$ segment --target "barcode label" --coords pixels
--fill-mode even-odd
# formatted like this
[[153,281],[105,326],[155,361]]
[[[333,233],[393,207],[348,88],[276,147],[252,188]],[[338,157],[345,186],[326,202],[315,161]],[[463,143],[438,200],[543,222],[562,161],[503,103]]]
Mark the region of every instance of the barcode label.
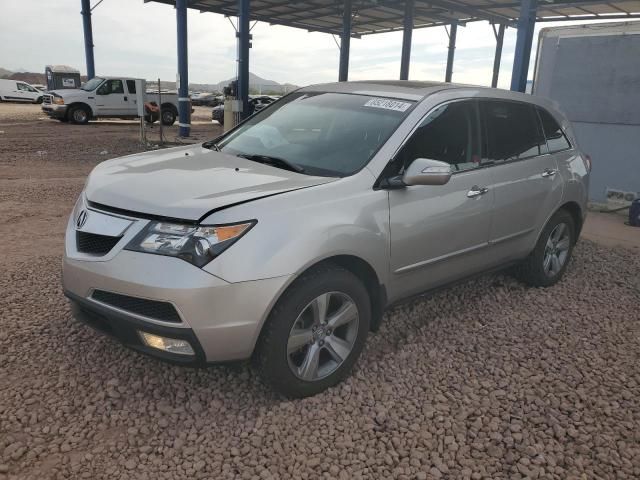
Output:
[[367,101],[364,105],[366,107],[378,108],[396,111],[404,112],[411,107],[411,103],[394,100],[387,99],[383,98],[374,98]]

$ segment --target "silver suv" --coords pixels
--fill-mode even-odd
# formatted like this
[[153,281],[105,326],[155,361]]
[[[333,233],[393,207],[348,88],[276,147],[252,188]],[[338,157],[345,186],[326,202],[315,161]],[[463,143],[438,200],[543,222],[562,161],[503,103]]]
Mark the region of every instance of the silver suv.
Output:
[[284,97],[220,138],[203,144],[144,153],[104,162],[93,170],[70,218],[66,236],[63,284],[77,317],[139,351],[187,366],[250,359],[274,389],[294,398],[315,394],[340,381],[353,368],[370,330],[378,330],[385,307],[400,300],[486,271],[509,266],[528,285],[550,287],[562,277],[585,219],[590,161],[578,148],[568,120],[549,103],[533,96],[492,89],[437,83],[399,82],[355,82],[308,86]]

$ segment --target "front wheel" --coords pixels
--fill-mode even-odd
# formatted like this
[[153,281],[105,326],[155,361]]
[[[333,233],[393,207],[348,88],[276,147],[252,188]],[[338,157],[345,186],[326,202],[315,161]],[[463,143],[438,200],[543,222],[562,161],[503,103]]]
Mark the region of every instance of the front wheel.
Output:
[[87,108],[80,105],[78,106],[71,107],[68,113],[68,117],[73,123],[78,124],[87,124],[90,118],[90,114]]
[[272,311],[261,335],[254,360],[263,379],[275,390],[289,397],[300,398],[316,394],[340,382],[350,371],[361,353],[369,330],[371,314],[368,292],[358,278],[348,271],[338,266],[321,266],[304,274],[289,287]]
[[555,284],[562,278],[571,257],[576,236],[575,224],[572,215],[565,210],[560,210],[553,215],[544,228],[533,251],[516,269],[516,276],[522,281],[530,286],[545,287]]

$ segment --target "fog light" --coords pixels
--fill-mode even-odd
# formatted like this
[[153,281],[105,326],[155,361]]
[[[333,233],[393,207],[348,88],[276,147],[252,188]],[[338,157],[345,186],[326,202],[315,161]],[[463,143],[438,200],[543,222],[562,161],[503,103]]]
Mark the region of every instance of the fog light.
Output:
[[187,355],[194,355],[195,353],[189,342],[185,340],[164,337],[142,331],[138,331],[144,344],[150,347],[172,353]]

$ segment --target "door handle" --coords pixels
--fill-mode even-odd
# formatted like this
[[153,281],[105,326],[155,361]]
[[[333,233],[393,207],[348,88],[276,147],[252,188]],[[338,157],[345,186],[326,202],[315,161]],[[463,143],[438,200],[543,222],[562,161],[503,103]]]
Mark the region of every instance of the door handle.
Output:
[[467,192],[467,197],[471,198],[479,196],[486,194],[489,190],[487,187],[480,187],[476,185],[475,185]]
[[126,96],[124,96],[124,101],[128,101],[128,97]]
[[545,169],[541,175],[543,177],[552,177],[557,174],[557,170],[555,169],[547,168],[549,169]]

